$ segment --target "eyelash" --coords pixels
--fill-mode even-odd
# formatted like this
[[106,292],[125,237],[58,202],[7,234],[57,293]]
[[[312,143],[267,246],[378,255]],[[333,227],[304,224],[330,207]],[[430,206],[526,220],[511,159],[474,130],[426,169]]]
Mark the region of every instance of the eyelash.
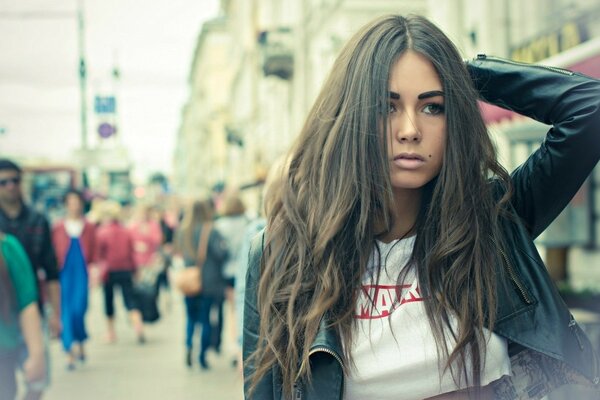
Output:
[[435,115],[443,114],[445,112],[445,108],[443,104],[437,103],[429,103],[422,109],[424,110],[428,108],[432,108],[435,110],[432,112],[430,112],[430,114]]
[[[445,108],[443,104],[437,103],[429,103],[424,106],[422,110],[426,110],[428,108],[432,108],[435,110],[434,111],[426,113],[432,115],[437,115],[442,114],[445,112]],[[392,113],[397,111],[395,104],[390,102],[389,105],[388,113]]]

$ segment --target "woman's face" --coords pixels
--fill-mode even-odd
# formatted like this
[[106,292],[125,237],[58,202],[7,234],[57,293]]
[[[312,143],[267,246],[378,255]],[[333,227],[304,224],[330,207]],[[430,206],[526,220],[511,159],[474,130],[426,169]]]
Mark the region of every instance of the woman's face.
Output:
[[80,198],[75,194],[72,193],[67,195],[66,200],[66,210],[68,215],[72,217],[78,217],[82,215],[83,211],[83,205]]
[[409,50],[403,54],[393,66],[390,73],[389,97],[388,138],[387,136],[391,183],[394,190],[405,190],[420,189],[438,174],[442,166],[446,140],[446,118],[444,108],[443,86],[433,65],[428,59],[418,53]]

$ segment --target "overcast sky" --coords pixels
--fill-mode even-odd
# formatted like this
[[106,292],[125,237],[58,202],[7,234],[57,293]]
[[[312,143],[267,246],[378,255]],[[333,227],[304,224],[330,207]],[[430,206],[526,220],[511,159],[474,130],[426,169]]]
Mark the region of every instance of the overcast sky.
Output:
[[[85,47],[88,69],[88,139],[91,145],[97,140],[98,121],[93,111],[93,99],[95,95],[117,94],[119,133],[136,165],[136,176],[143,176],[157,170],[170,172],[176,134],[179,126],[182,107],[188,96],[188,78],[191,59],[202,22],[217,15],[219,0],[84,0],[85,22]],[[40,157],[61,162],[68,161],[73,150],[81,145],[79,76],[78,71],[77,0],[0,0],[0,151],[0,155],[23,158]],[[115,89],[111,72],[115,63],[122,74]]]

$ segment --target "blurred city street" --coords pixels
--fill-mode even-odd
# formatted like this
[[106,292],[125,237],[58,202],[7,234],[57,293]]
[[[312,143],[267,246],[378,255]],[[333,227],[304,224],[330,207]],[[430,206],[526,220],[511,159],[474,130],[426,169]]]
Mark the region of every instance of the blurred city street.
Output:
[[[537,95],[526,101],[515,89],[525,80],[510,72],[510,86],[478,78],[477,63],[536,64],[534,71],[559,73],[574,79],[600,78],[600,0],[155,0],[148,2],[129,0],[0,1],[0,229],[0,400],[25,393],[25,379],[47,400],[164,399],[240,400],[244,398],[235,321],[242,321],[251,241],[261,229],[268,233],[257,299],[261,329],[263,339],[279,343],[273,358],[285,366],[301,365],[303,373],[314,367],[312,353],[290,352],[290,344],[306,346],[318,321],[329,322],[329,313],[349,319],[356,294],[344,292],[373,287],[367,308],[403,290],[398,278],[384,291],[358,280],[360,271],[380,271],[367,255],[368,246],[383,260],[380,243],[417,237],[415,250],[398,259],[398,276],[433,285],[422,304],[443,304],[443,321],[456,310],[469,345],[480,343],[481,321],[509,325],[485,307],[503,310],[505,296],[522,341],[503,326],[498,335],[523,348],[538,337],[544,344],[567,343],[568,334],[546,342],[535,319],[547,312],[565,323],[585,356],[578,326],[600,351],[600,162],[567,143],[569,138],[593,150],[594,136],[581,140],[575,134],[598,124],[583,117],[591,109],[578,100],[571,116],[559,101],[581,92],[595,103],[595,83],[536,90],[555,81],[541,76],[525,91]],[[452,44],[432,46],[455,58],[430,55],[410,35],[407,15],[420,15],[447,35]],[[59,335],[49,343],[51,383],[44,391],[43,327]],[[192,367],[188,367],[186,323],[208,326],[200,354],[200,331],[194,333]],[[544,400],[590,399],[591,389],[563,387]],[[88,334],[83,362],[64,352],[84,336]],[[504,171],[517,177],[537,173],[514,190],[514,199]],[[111,289],[116,287],[114,333],[105,316],[105,300],[110,315]],[[385,21],[399,31],[381,38],[372,21]],[[405,55],[421,60],[400,74],[398,66]],[[510,299],[500,290],[503,277],[519,292]],[[345,338],[350,325],[333,320],[337,338]],[[142,329],[142,321],[156,310],[157,301],[161,318]],[[494,87],[503,88],[516,104],[489,94]],[[570,360],[553,347],[545,354],[569,365]],[[518,230],[499,223],[510,213]],[[153,290],[166,283],[172,273],[171,292]],[[538,301],[536,293],[552,293],[552,302]],[[226,298],[219,321],[214,305]],[[406,300],[389,298],[390,311]],[[412,75],[427,70],[431,82]],[[543,112],[537,94],[550,102]],[[537,165],[548,157],[548,172]],[[570,197],[555,197],[564,186]],[[527,231],[526,242],[512,238]],[[502,264],[509,273],[493,275]],[[443,338],[440,322],[434,339]],[[422,39],[439,40],[426,32]],[[569,309],[560,307],[559,294]],[[424,351],[434,344],[424,341]]]
[[[51,346],[52,384],[44,398],[50,400],[143,399],[147,400],[162,399],[194,399],[229,400],[242,399],[242,377],[232,365],[232,346],[230,340],[226,342],[221,356],[211,352],[208,359],[212,370],[201,371],[196,361],[192,370],[186,367],[184,361],[184,347],[183,343],[185,323],[183,301],[179,294],[174,294],[171,311],[162,314],[160,320],[152,325],[146,325],[147,342],[143,345],[137,344],[132,329],[128,325],[120,297],[116,298],[118,343],[110,344],[104,343],[105,323],[102,307],[102,296],[101,289],[96,289],[90,297],[91,302],[88,314],[88,325],[90,338],[86,350],[88,358],[84,365],[78,363],[76,371],[66,370],[66,359],[59,341],[54,341]],[[229,321],[227,317],[224,335],[228,330]]]

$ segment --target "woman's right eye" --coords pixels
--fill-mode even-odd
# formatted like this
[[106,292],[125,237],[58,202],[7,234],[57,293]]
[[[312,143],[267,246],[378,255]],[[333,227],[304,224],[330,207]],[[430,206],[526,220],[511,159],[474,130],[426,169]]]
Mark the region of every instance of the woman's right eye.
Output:
[[394,103],[390,102],[388,108],[388,113],[393,113],[397,111],[397,109]]

